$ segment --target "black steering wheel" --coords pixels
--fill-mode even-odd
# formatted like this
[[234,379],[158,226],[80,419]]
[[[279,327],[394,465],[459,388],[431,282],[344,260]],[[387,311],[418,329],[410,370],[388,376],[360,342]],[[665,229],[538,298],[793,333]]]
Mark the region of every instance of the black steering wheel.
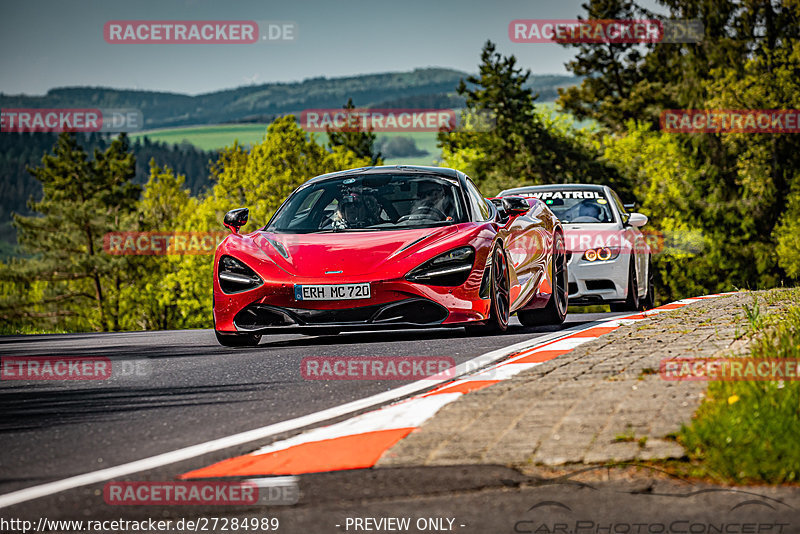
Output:
[[413,219],[426,219],[430,220],[434,218],[426,215],[427,213],[438,217],[436,220],[441,220],[443,221],[447,219],[447,215],[442,211],[437,208],[429,206],[421,206],[414,209],[412,213],[404,216],[399,219],[398,222],[404,222]]

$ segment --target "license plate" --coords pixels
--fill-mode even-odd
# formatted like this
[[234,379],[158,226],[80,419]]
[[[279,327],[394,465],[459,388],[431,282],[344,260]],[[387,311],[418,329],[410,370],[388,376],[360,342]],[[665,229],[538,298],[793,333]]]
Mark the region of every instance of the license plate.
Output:
[[370,283],[361,283],[359,284],[337,284],[315,285],[294,285],[294,292],[295,300],[299,301],[306,300],[345,300],[366,299],[371,297]]

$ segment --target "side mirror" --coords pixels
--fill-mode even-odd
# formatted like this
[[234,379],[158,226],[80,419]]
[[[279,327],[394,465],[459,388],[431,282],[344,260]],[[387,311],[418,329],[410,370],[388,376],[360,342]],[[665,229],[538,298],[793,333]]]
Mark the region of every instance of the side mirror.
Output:
[[508,197],[502,197],[502,201],[505,212],[510,216],[518,216],[527,213],[531,208],[531,206],[526,199],[520,197],[510,196]]
[[238,234],[240,228],[247,223],[249,216],[249,208],[238,208],[227,212],[224,217],[223,222],[224,226],[228,228],[233,234]]
[[494,207],[497,209],[501,216],[502,219],[508,217],[505,211],[505,207],[502,198],[496,197],[487,199],[494,205]]
[[635,227],[641,227],[645,225],[649,220],[647,216],[643,214],[634,212],[630,214],[627,223],[628,224]]

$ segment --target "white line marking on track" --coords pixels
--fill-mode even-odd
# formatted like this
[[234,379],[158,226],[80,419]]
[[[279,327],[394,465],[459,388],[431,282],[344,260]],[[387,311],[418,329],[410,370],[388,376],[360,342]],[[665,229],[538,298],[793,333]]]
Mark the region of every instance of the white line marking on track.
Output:
[[541,363],[506,363],[492,367],[480,373],[468,376],[463,379],[463,381],[504,380],[508,379],[521,372],[541,364]]
[[462,393],[450,393],[410,399],[375,411],[365,413],[329,426],[321,427],[266,446],[251,453],[251,455],[261,455],[288,448],[295,445],[326,440],[368,432],[404,428],[412,428],[420,426],[424,421],[431,417],[443,406],[457,399]]

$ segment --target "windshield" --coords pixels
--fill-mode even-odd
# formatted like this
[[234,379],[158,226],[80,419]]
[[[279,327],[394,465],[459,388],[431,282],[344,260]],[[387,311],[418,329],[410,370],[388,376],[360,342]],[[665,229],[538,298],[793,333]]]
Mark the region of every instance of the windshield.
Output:
[[265,230],[273,232],[304,233],[357,230],[394,230],[430,227],[458,223],[466,220],[462,198],[456,181],[433,175],[386,174],[386,175],[346,176],[321,181],[302,188],[290,197],[278,211]]
[[552,191],[538,191],[524,193],[520,195],[542,199],[550,210],[564,223],[614,223],[614,218],[609,201],[602,191],[594,190],[556,190]]

